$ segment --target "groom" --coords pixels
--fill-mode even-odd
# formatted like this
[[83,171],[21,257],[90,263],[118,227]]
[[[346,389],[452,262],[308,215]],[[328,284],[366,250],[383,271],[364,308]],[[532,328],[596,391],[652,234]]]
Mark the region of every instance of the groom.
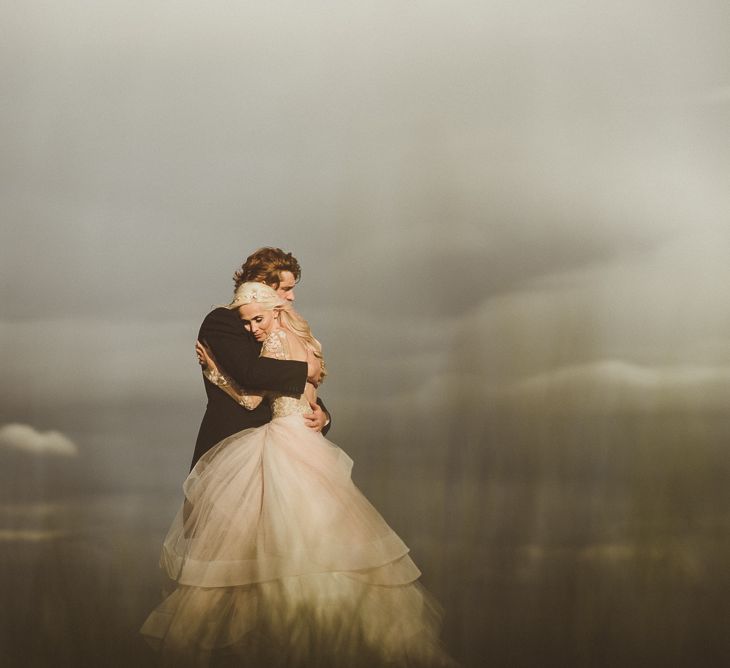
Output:
[[[220,367],[242,387],[248,390],[267,390],[297,396],[302,395],[307,379],[317,385],[321,369],[318,360],[313,359],[309,362],[276,360],[259,356],[261,346],[245,328],[237,310],[220,307],[210,312],[204,319],[197,338],[208,346]],[[264,401],[252,412],[238,404],[220,389],[204,378],[208,402],[197,439],[191,469],[206,451],[223,439],[244,429],[263,425],[272,419],[268,402]],[[299,263],[292,255],[277,248],[263,247],[254,252],[234,275],[235,288],[245,282],[252,281],[265,283],[274,289],[282,299],[294,302],[294,288],[301,275]],[[309,428],[326,433],[330,425],[330,418],[319,398],[312,414],[303,416]]]

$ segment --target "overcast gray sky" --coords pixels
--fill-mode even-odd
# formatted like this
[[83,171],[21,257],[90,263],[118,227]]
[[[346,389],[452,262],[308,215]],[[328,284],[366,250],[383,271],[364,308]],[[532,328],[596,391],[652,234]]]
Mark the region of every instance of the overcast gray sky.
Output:
[[[730,83],[726,2],[493,2],[257,3],[125,2],[16,3],[3,7],[2,76],[2,335],[7,354],[2,389],[23,401],[113,400],[126,394],[199,396],[199,385],[189,346],[208,306],[228,299],[232,269],[254,248],[268,243],[296,251],[305,269],[298,302],[329,351],[333,392],[356,401],[359,394],[403,392],[447,372],[463,372],[458,357],[486,384],[516,380],[560,366],[614,359],[645,364],[727,364],[728,138]],[[363,357],[373,365],[372,383],[355,376]]]

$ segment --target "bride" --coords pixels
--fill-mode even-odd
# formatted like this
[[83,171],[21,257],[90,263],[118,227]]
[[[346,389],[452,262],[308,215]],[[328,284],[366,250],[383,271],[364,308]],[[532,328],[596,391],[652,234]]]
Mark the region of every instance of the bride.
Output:
[[[164,540],[160,564],[177,587],[149,616],[140,631],[161,653],[164,665],[348,668],[358,666],[456,666],[439,642],[440,607],[417,581],[421,573],[409,556],[407,547],[351,481],[352,459],[320,433],[307,428],[301,417],[316,399],[316,388],[309,383],[301,396],[251,394],[238,387],[205,351],[206,377],[250,411],[264,399],[271,403],[273,421],[261,427],[244,430],[221,441],[200,459],[183,484],[185,499]],[[238,309],[247,329],[262,343],[262,355],[280,359],[305,360],[310,350],[322,360],[321,347],[306,322],[266,284],[248,282],[239,286],[229,308]]]

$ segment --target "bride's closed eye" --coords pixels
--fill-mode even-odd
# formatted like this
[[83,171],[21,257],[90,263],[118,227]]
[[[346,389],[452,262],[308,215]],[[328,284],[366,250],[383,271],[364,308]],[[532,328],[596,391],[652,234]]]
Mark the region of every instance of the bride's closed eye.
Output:
[[257,323],[257,324],[261,323],[264,319],[260,316],[256,316],[258,317],[255,317],[250,320],[244,320],[244,327],[247,331],[251,332],[252,323]]

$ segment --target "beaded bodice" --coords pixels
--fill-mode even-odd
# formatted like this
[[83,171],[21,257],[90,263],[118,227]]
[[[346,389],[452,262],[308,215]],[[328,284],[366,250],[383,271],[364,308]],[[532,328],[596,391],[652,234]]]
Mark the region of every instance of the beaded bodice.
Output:
[[271,402],[272,418],[280,417],[284,417],[289,415],[298,414],[302,415],[311,413],[312,410],[308,402],[303,396],[298,398],[289,396],[274,396]]
[[[303,394],[298,397],[286,395],[274,394],[270,394],[269,398],[271,405],[272,417],[274,418],[297,414],[301,415],[313,412],[308,401]],[[286,333],[281,329],[271,333],[265,340],[262,349],[262,355],[273,358],[283,360],[290,359],[286,337]]]

